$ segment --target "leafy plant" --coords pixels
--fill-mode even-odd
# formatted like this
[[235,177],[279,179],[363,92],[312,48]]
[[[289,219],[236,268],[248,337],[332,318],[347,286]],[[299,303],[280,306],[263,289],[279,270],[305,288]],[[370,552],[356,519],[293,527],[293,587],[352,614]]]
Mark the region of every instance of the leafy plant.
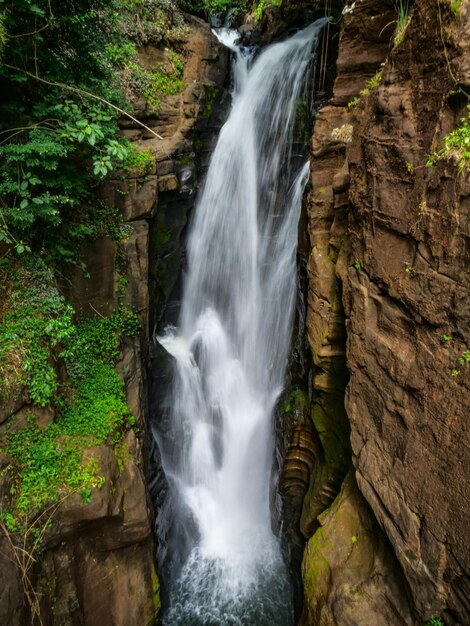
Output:
[[357,109],[359,106],[360,102],[360,98],[359,96],[355,96],[348,104],[348,109]]
[[283,0],[259,0],[257,6],[256,5],[255,16],[257,21],[260,21],[262,17],[263,12],[266,7],[275,6],[281,6]]
[[444,621],[441,618],[433,616],[426,622],[425,626],[445,626],[445,625]]
[[440,159],[450,159],[456,161],[458,165],[458,170],[459,174],[463,174],[466,170],[470,169],[470,104],[468,104],[466,114],[460,119],[461,123],[459,127],[444,137],[443,146],[429,157],[425,165],[432,168]]
[[149,102],[158,113],[162,104],[161,99],[167,96],[176,94],[182,90],[184,86],[183,75],[184,62],[181,54],[174,51],[169,55],[169,65],[160,64],[157,68],[151,75],[150,84],[144,90],[144,94]]
[[123,160],[122,167],[123,172],[127,175],[131,175],[137,177],[144,177],[151,173],[154,166],[155,160],[153,154],[147,151],[139,150],[134,146],[132,146],[125,159]]
[[373,89],[379,85],[382,79],[383,73],[383,69],[379,69],[375,75],[366,81],[365,86],[360,92],[360,96],[364,96],[368,95],[371,89]]
[[403,41],[405,34],[407,28],[409,23],[409,13],[410,5],[409,0],[399,0],[397,6],[398,15],[395,32],[394,39],[394,45],[397,46]]
[[0,324],[0,393],[6,394],[9,378],[8,372],[13,370],[15,376],[24,381],[33,402],[44,407],[55,394],[58,388],[57,376],[53,364],[53,359],[60,354],[60,345],[74,333],[72,321],[73,310],[53,285],[51,271],[43,264],[38,261],[16,271],[11,269],[9,277],[17,286],[10,299],[9,308]]
[[470,350],[465,350],[459,360],[460,365],[466,365],[470,364]]
[[[16,364],[15,376],[23,380],[34,403],[44,406],[54,402],[58,419],[44,427],[40,428],[33,417],[25,428],[7,433],[1,445],[12,459],[9,470],[14,478],[11,493],[14,499],[14,516],[18,519],[42,510],[45,506],[71,491],[81,493],[84,499],[91,497],[91,489],[103,485],[96,459],[83,463],[83,452],[88,447],[105,443],[113,445],[119,442],[125,430],[133,425],[132,417],[126,404],[121,380],[115,370],[115,364],[119,354],[119,344],[123,336],[133,336],[141,332],[141,326],[136,313],[121,307],[108,317],[88,318],[73,322],[73,310],[54,286],[51,272],[39,261],[31,261],[29,270],[10,270],[9,282],[18,281],[13,294],[7,298],[7,311],[2,322],[0,352],[0,371],[7,372],[11,362]],[[65,361],[68,379],[59,381],[53,363],[60,360]],[[8,392],[3,383],[3,393]]]

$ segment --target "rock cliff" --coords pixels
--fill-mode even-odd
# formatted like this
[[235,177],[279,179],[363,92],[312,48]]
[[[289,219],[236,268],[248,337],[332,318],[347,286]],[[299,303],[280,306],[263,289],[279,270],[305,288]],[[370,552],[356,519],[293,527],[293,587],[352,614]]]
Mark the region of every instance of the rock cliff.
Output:
[[[468,221],[470,204],[468,171],[458,172],[458,153],[427,168],[428,156],[442,145],[443,137],[457,126],[468,102],[469,86],[470,4],[425,1],[414,4],[401,25],[395,2],[358,1],[345,4],[333,96],[317,117],[312,146],[312,188],[308,202],[310,244],[307,330],[314,363],[312,420],[322,445],[303,506],[301,528],[307,542],[303,564],[305,603],[302,624],[423,624],[432,616],[439,616],[445,624],[466,624],[469,620],[469,559],[468,420],[470,401],[467,355],[469,338]],[[346,475],[352,460],[354,472]]]
[[[67,275],[61,288],[76,311],[86,315],[108,316],[120,305],[137,313],[144,331],[140,337],[123,338],[117,363],[133,425],[118,446],[100,445],[85,449],[82,463],[93,462],[100,476],[99,484],[84,497],[78,493],[65,499],[51,509],[51,524],[38,525],[40,539],[23,554],[15,539],[2,532],[0,539],[0,623],[12,626],[31,623],[52,624],[88,624],[143,625],[156,623],[160,606],[160,585],[156,570],[153,530],[154,516],[147,487],[149,454],[147,373],[150,326],[162,315],[162,306],[177,282],[183,259],[181,236],[194,200],[200,160],[195,157],[197,141],[210,142],[212,107],[228,71],[228,56],[221,49],[207,24],[190,16],[185,44],[184,87],[179,94],[168,96],[163,102],[158,116],[144,99],[135,102],[135,116],[162,139],[137,124],[122,121],[122,132],[142,150],[152,154],[153,165],[144,172],[138,169],[123,173],[108,181],[102,190],[103,201],[121,211],[120,238],[104,236],[84,243],[80,251],[81,264],[74,267]],[[18,383],[0,410],[0,436],[26,425],[27,415],[34,414],[40,429],[55,420],[54,414],[34,406]],[[0,505],[3,509],[9,497],[9,455],[1,454],[0,462]],[[168,51],[149,46],[139,52],[149,67],[163,61]],[[152,278],[152,307],[149,306],[149,271]]]

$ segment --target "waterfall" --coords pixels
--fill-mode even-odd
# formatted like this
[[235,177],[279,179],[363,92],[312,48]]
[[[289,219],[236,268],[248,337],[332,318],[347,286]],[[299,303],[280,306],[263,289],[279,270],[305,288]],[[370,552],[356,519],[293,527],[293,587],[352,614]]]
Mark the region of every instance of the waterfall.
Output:
[[254,62],[240,51],[226,31],[219,38],[236,53],[233,102],[229,118],[220,133],[194,217],[188,244],[188,270],[185,280],[179,328],[168,328],[159,341],[174,360],[174,372],[165,421],[169,428],[156,434],[171,492],[172,505],[178,512],[172,528],[175,570],[169,584],[170,604],[163,621],[168,626],[226,625],[255,626],[288,626],[293,623],[291,591],[278,540],[272,532],[269,500],[274,446],[273,414],[284,380],[290,343],[296,287],[296,248],[301,199],[310,166],[292,157],[292,137],[294,122],[306,77],[325,20],[318,21],[283,42],[268,46]]

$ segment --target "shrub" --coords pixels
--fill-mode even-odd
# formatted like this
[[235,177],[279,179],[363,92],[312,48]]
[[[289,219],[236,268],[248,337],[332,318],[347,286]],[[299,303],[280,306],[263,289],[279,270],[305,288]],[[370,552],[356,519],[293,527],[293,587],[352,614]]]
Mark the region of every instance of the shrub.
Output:
[[432,154],[428,159],[426,164],[428,167],[433,166],[441,159],[446,159],[453,160],[457,163],[459,174],[463,174],[466,170],[470,169],[470,103],[465,114],[461,119],[461,125],[456,129],[443,138],[443,146]]

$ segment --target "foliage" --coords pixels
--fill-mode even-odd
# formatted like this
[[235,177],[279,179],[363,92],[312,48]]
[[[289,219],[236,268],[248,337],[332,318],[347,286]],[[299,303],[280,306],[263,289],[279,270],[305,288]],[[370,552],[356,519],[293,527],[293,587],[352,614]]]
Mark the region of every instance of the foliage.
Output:
[[177,3],[171,0],[121,0],[117,3],[119,7],[119,27],[124,36],[130,39],[140,46],[144,45],[177,42],[184,40],[187,35],[187,30],[182,13]]
[[394,45],[397,46],[403,41],[405,34],[407,28],[409,23],[409,14],[410,4],[409,0],[398,0],[397,8],[398,14],[394,38]]
[[63,2],[56,0],[6,0],[3,4],[6,39],[0,72],[0,87],[4,96],[0,109],[0,158],[2,162],[2,176],[0,184],[0,237],[8,244],[15,244],[18,252],[27,252],[26,244],[34,250],[47,250],[52,256],[73,257],[72,252],[77,249],[76,240],[87,235],[86,229],[82,230],[71,224],[78,208],[91,204],[97,185],[129,153],[128,143],[118,137],[117,113],[106,102],[120,106],[124,101],[124,93],[119,89],[118,78],[109,61],[106,48],[116,37],[114,26],[116,22],[114,14],[117,0],[102,0]]
[[[45,229],[58,226],[67,214],[88,199],[90,179],[97,182],[106,176],[116,163],[125,159],[129,152],[128,146],[115,138],[117,130],[115,116],[106,111],[104,105],[93,103],[77,104],[69,99],[60,104],[41,108],[44,119],[42,123],[22,133],[22,141],[3,144],[0,148],[0,156],[3,160],[3,176],[0,185],[0,192],[4,222],[10,230],[23,235],[34,227]],[[46,123],[46,117],[52,121]]]
[[454,1],[451,1],[451,9],[455,16],[456,15],[457,15],[459,11],[460,7],[462,3],[462,0],[458,0]]
[[348,109],[357,109],[359,106],[360,102],[360,98],[359,96],[355,96],[348,104]]
[[[226,13],[229,11],[233,14],[244,14],[249,8],[251,3],[247,0],[180,0],[180,4],[184,10],[197,15],[205,16],[216,15],[219,13]],[[283,0],[274,0],[280,4]],[[260,0],[265,4],[265,0]]]
[[[105,443],[117,444],[125,429],[135,423],[126,404],[121,381],[114,368],[119,354],[119,344],[122,336],[133,336],[140,333],[141,327],[136,314],[122,307],[107,317],[81,319],[75,324],[72,319],[73,311],[53,285],[52,276],[42,264],[37,262],[27,275],[24,269],[16,273],[16,280],[24,282],[25,287],[14,291],[1,330],[0,369],[7,369],[8,361],[17,350],[20,354],[19,365],[24,371],[24,380],[33,402],[42,406],[55,402],[58,419],[41,429],[32,414],[29,425],[7,434],[2,446],[12,459],[9,469],[14,477],[11,494],[14,498],[15,517],[4,518],[10,530],[14,530],[17,518],[40,511],[46,504],[57,501],[65,491],[80,491],[84,500],[89,499],[92,487],[98,487],[102,484],[96,459],[83,462],[83,452],[88,447]],[[52,364],[57,360],[65,362],[69,382],[62,381],[60,396],[56,368]]]
[[461,125],[456,129],[444,137],[443,146],[432,154],[428,159],[426,165],[429,167],[436,165],[437,161],[444,159],[450,159],[457,162],[459,174],[463,174],[466,170],[470,169],[470,104],[468,104],[465,116],[461,118]]
[[[72,336],[74,329],[72,321],[73,310],[53,285],[51,273],[44,265],[38,262],[32,267],[30,262],[17,270],[11,269],[7,278],[12,281],[15,287],[9,303],[9,307],[0,325],[0,396],[8,393],[8,374],[11,370],[18,379],[24,382],[33,402],[44,407],[52,399],[58,388],[57,376],[53,364],[53,359],[60,355],[60,345]],[[4,299],[8,294],[2,293]]]
[[353,110],[358,109],[361,102],[361,98],[368,96],[371,90],[377,87],[380,83],[382,79],[383,75],[383,68],[380,68],[376,73],[376,74],[366,81],[364,88],[359,92],[359,96],[354,97],[348,104],[348,109]]
[[271,6],[275,6],[278,7],[282,5],[282,0],[258,0],[258,2],[256,6],[255,15],[257,21],[261,20],[264,9]]
[[144,176],[150,168],[149,156],[135,156],[128,141],[119,136],[117,120],[121,110],[129,108],[128,95],[147,95],[157,111],[163,98],[182,89],[183,60],[178,52],[169,52],[167,62],[153,71],[146,70],[138,60],[137,45],[167,43],[184,39],[185,26],[182,13],[173,0],[74,0],[70,2],[55,0],[4,0],[0,5],[0,87],[3,97],[0,106],[0,157],[2,164],[2,176],[0,180],[0,242],[19,253],[40,252],[55,260],[75,262],[80,240],[94,235],[88,219],[97,203],[97,190],[104,178],[116,167],[124,165],[124,172],[136,167]]
[[441,618],[433,616],[427,621],[425,626],[445,626],[444,622]]
[[134,146],[129,152],[122,164],[122,168],[125,173],[137,177],[144,177],[151,173],[154,166],[154,156],[149,151],[137,150]]
[[371,89],[373,89],[379,85],[382,79],[383,73],[383,69],[379,69],[375,75],[366,81],[365,86],[360,92],[360,96],[364,96],[368,95]]
[[157,68],[151,75],[151,80],[149,86],[144,90],[144,94],[149,102],[158,113],[161,106],[161,99],[166,96],[175,94],[181,91],[184,85],[182,77],[184,65],[181,54],[173,51],[170,55],[170,65],[160,64]]

